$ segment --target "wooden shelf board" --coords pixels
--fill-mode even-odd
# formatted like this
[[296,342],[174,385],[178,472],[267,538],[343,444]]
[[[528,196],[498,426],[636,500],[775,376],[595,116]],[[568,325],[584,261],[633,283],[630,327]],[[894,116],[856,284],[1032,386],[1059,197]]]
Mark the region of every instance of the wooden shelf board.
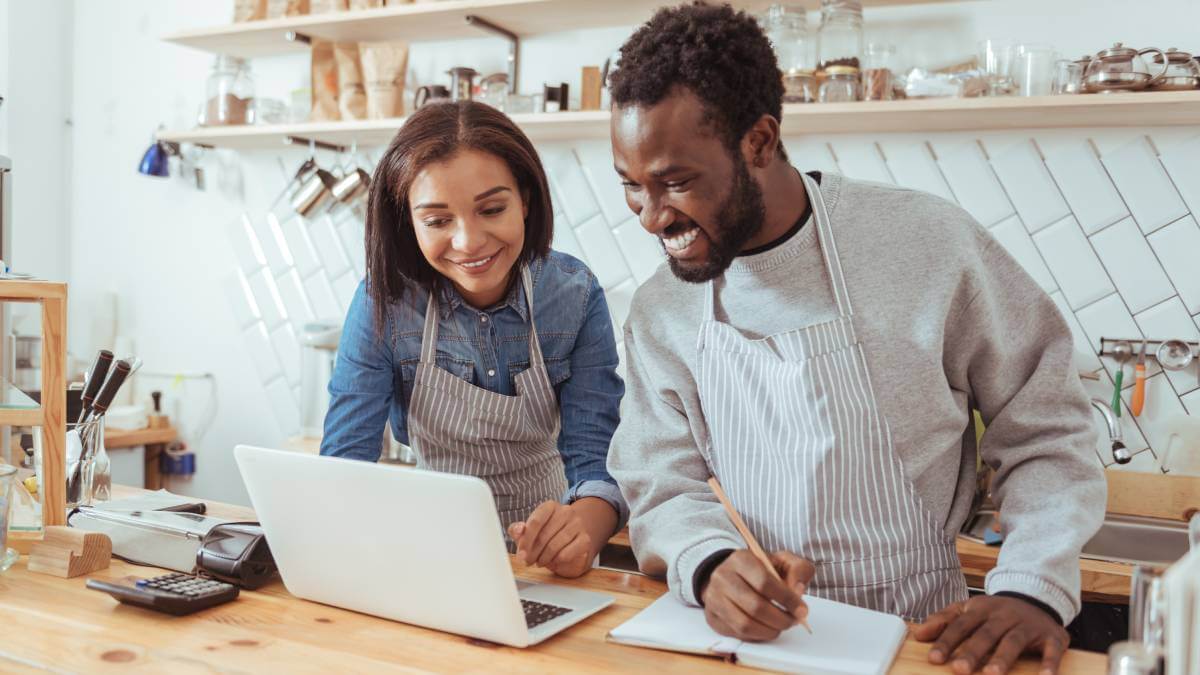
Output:
[[4,409],[0,409],[0,425],[5,426],[41,426],[43,423],[43,414],[40,408],[29,409],[13,408],[8,408]]
[[27,302],[35,302],[50,298],[62,299],[66,297],[66,283],[58,282],[34,280],[0,280],[0,302],[10,301]]
[[106,427],[104,435],[104,444],[106,448],[125,448],[156,444],[162,444],[174,441],[177,436],[177,431],[171,426],[159,428],[124,429],[112,427]]
[[[827,104],[791,104],[784,107],[783,134],[789,136],[804,134],[922,132],[1087,127],[1144,127],[1194,124],[1200,119],[1200,91],[1123,94],[955,99],[933,99]],[[216,127],[160,132],[159,139],[238,149],[283,148],[284,137],[289,135],[346,145],[356,142],[361,146],[387,144],[403,123],[403,118],[379,120],[316,122],[294,124]],[[560,113],[518,114],[511,116],[535,142],[608,138],[610,114],[606,111],[576,111]]]
[[[221,25],[175,33],[164,38],[168,42],[211,52],[250,58],[274,54],[307,51],[307,45],[286,40],[285,33],[293,31],[316,38],[336,41],[433,40],[482,37],[489,34],[465,22],[466,15],[477,15],[521,36],[596,27],[636,25],[648,19],[656,8],[666,3],[649,0],[451,0],[443,2],[428,2],[349,12],[336,12]],[[950,2],[955,0],[864,0],[864,6],[895,6]],[[734,6],[757,12],[769,5],[771,0],[734,0]],[[818,0],[805,0],[803,4],[811,10],[819,6]]]

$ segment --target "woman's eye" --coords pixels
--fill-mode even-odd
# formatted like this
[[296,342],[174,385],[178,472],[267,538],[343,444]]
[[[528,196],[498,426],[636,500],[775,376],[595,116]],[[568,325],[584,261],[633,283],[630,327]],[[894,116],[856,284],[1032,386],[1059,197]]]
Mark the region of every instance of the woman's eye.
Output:
[[491,207],[483,210],[482,213],[486,216],[495,216],[501,214],[506,210],[506,206],[498,206],[496,207]]
[[433,219],[428,219],[423,221],[424,225],[427,227],[435,228],[443,226],[449,222],[449,220],[444,218],[437,218]]

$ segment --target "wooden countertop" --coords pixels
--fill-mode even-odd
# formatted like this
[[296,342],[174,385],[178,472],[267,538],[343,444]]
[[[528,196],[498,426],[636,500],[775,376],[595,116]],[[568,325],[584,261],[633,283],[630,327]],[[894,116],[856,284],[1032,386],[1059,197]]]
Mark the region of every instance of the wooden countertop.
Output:
[[[84,577],[64,579],[28,572],[24,558],[0,578],[0,622],[14,639],[0,641],[0,670],[36,672],[41,669],[95,672],[141,669],[157,672],[265,672],[285,669],[297,672],[353,672],[403,670],[410,672],[634,672],[739,673],[751,671],[715,659],[606,643],[606,632],[634,615],[666,590],[664,583],[639,575],[597,569],[577,580],[555,579],[544,570],[513,567],[520,577],[535,581],[550,581],[606,593],[616,598],[615,605],[539,645],[524,650],[504,647],[298,600],[277,581],[257,591],[245,591],[237,601],[186,617],[173,617],[115,603],[108,595],[84,588]],[[908,641],[890,672],[909,674],[951,672],[926,662],[927,645]],[[1066,656],[1061,672],[1065,675],[1104,672],[1103,655],[1073,651]],[[157,571],[114,560],[110,568],[89,576],[106,579],[153,576]],[[238,518],[253,517],[249,509],[209,503],[210,514]],[[1038,661],[1026,658],[1012,673],[1036,673]]]

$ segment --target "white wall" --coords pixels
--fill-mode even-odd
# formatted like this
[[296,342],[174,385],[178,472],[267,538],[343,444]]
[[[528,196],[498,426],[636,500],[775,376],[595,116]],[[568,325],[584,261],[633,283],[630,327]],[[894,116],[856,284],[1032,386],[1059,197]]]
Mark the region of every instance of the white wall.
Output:
[[[6,154],[12,159],[14,168],[12,255],[6,262],[19,271],[27,271],[48,279],[66,279],[68,267],[68,240],[69,168],[71,160],[69,124],[70,74],[71,64],[70,31],[73,13],[71,3],[64,0],[48,0],[44,2],[11,2],[2,12],[7,15],[7,30],[0,33],[3,38],[4,64],[0,71],[6,71],[7,82],[0,92],[6,99],[0,111],[0,121],[7,144]],[[31,305],[14,307],[14,328],[20,332],[38,334],[40,316]]]
[[[229,19],[228,3],[175,0],[129,0],[118,3],[75,2],[72,116],[75,120],[70,213],[71,351],[87,356],[105,340],[106,293],[119,296],[117,323],[153,372],[213,372],[220,387],[216,421],[202,437],[195,433],[210,395],[204,382],[189,383],[174,393],[187,440],[198,452],[198,473],[190,482],[173,485],[179,491],[214,499],[246,501],[230,453],[235,443],[276,444],[294,429],[294,324],[240,310],[235,273],[263,274],[261,265],[238,242],[242,219],[265,231],[267,208],[284,182],[276,156],[291,170],[304,155],[298,150],[246,152],[236,162],[244,175],[245,199],[198,191],[183,183],[139,177],[134,168],[156,125],[188,126],[201,102],[211,56],[159,42],[160,36],[176,30],[221,23]],[[1120,38],[1132,44],[1188,47],[1199,18],[1197,4],[1188,0],[1159,0],[1138,4],[1145,16],[1171,16],[1178,20],[1128,20],[1129,2],[1009,0],[869,11],[868,34],[902,44],[900,60],[923,65],[960,60],[985,36],[1054,43],[1069,56],[1095,51]],[[618,323],[622,320],[631,292],[658,256],[623,209],[605,142],[544,146],[563,219],[557,246],[583,253],[604,277]],[[577,90],[580,66],[600,64],[630,31],[630,27],[581,31],[527,39],[523,48],[522,90],[537,91],[543,82],[567,81]],[[504,43],[489,39],[413,45],[412,68],[423,82],[444,80],[444,69],[467,63],[486,73],[503,69]],[[830,162],[827,141],[841,142],[841,171],[856,176],[879,168],[874,137],[796,140],[795,163],[805,167]],[[254,62],[260,94],[282,98],[306,77],[307,59],[288,55]],[[295,225],[302,245],[329,226],[340,232],[356,225],[350,217]],[[323,257],[304,273],[313,284],[343,289],[351,272],[332,278]],[[1137,132],[1094,134],[1115,151],[1136,140]],[[990,139],[998,156],[1028,139],[1014,133]],[[1195,137],[1193,128],[1156,136],[1162,145]],[[965,135],[934,137],[930,139],[953,148],[974,140]],[[140,395],[170,381],[139,376]],[[331,307],[342,307],[344,293],[334,292]],[[271,271],[272,280],[291,267],[284,263]],[[331,304],[310,298],[309,306]]]

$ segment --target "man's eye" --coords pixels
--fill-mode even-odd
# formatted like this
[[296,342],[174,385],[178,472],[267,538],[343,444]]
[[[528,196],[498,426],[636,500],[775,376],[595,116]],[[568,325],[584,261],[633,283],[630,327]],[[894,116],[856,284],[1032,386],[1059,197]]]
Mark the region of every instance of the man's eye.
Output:
[[671,181],[664,184],[669,189],[679,189],[683,188],[687,186],[691,183],[693,179],[689,179],[677,181]]

